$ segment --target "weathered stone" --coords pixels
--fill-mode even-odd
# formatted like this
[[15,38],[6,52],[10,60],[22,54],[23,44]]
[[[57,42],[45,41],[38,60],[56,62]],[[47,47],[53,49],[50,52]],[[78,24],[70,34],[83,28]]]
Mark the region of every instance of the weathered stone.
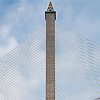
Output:
[[46,21],[46,100],[55,100],[55,22],[56,18],[55,20],[56,13],[54,12],[46,12],[45,15],[46,19],[45,17]]

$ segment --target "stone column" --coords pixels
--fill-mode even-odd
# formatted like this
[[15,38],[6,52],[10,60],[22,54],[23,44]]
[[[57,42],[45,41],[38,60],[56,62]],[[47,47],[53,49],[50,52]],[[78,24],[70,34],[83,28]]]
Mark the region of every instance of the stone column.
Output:
[[55,27],[56,13],[55,11],[47,11],[45,12],[46,26],[46,100],[55,100]]

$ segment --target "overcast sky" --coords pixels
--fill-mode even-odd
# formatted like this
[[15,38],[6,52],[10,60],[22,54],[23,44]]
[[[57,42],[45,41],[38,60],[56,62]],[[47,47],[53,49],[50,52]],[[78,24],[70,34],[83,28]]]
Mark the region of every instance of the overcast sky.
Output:
[[[99,75],[100,70],[99,66],[100,64],[99,59],[100,61],[100,52],[99,54],[100,46],[99,44],[100,40],[100,0],[52,0],[53,5],[55,10],[57,13],[57,19],[56,21],[72,27],[73,29],[81,31],[83,33],[76,33],[83,37],[81,38],[86,42],[82,42],[84,47],[80,48],[81,43],[81,39],[77,40],[71,30],[69,31],[66,27],[58,25],[56,29],[57,29],[56,36],[56,68],[58,65],[58,75],[56,75],[58,81],[56,80],[58,83],[58,87],[61,89],[58,89],[59,93],[57,92],[60,96],[57,96],[57,100],[65,100],[66,97],[69,100],[91,100],[96,98],[100,92],[100,86],[97,85],[99,80],[100,83],[100,73]],[[16,53],[16,56],[13,56],[9,55],[9,57],[15,57],[15,59],[10,58],[4,59],[2,61],[2,77],[4,76],[4,78],[2,78],[2,84],[1,85],[2,89],[1,94],[2,100],[12,100],[16,99],[23,100],[39,100],[39,95],[43,96],[42,99],[45,97],[45,92],[43,92],[44,88],[45,73],[45,33],[38,33],[38,37],[36,37],[36,40],[33,36],[33,40],[32,44],[34,45],[29,44],[29,53],[28,51],[27,53],[23,47],[22,52]],[[45,12],[47,9],[49,2],[49,0],[0,0],[0,58],[1,58],[7,54],[17,46],[33,34],[46,23],[45,18]],[[95,45],[95,47],[92,46],[92,51],[90,51],[91,44],[88,44],[91,42],[87,42],[86,38],[87,38],[92,41]],[[83,48],[85,53],[83,59],[81,59],[82,55],[81,49],[82,49]],[[36,72],[39,74],[35,73],[34,69],[38,67],[42,69],[41,70]],[[25,58],[24,65],[21,58],[21,57],[23,54]],[[91,59],[89,58],[92,54],[93,58],[92,64],[90,63]],[[41,75],[43,69],[43,78],[44,80],[40,80],[42,76]],[[95,87],[94,87],[88,83],[86,82],[88,82],[92,83]],[[17,66],[16,63],[16,59],[17,59],[19,61]],[[37,80],[41,83],[37,85],[36,81]],[[86,63],[83,67],[82,62],[82,61]],[[37,92],[33,93],[35,89],[38,89]],[[36,47],[37,46],[39,48],[31,48],[32,46]],[[20,97],[19,94],[21,95],[24,94],[23,97]],[[83,70],[85,65],[86,66],[85,71]],[[93,81],[88,80],[89,77]],[[25,51],[26,53],[25,55],[23,51]],[[88,75],[84,73],[86,73],[87,71]],[[30,53],[30,56],[27,55]],[[62,86],[62,89],[59,87]],[[43,37],[41,40],[41,36]],[[31,56],[33,56],[32,60]],[[95,70],[95,72],[92,71]],[[33,78],[36,77],[36,79]],[[91,54],[88,53],[90,52]],[[95,74],[96,76],[93,75]]]

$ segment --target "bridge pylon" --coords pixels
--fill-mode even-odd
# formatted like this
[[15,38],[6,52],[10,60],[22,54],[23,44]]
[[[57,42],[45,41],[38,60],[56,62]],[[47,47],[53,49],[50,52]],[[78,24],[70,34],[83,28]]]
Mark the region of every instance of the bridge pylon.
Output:
[[56,11],[54,11],[51,1],[50,1],[47,11],[45,11],[46,28],[46,100],[55,100],[55,25],[56,15]]

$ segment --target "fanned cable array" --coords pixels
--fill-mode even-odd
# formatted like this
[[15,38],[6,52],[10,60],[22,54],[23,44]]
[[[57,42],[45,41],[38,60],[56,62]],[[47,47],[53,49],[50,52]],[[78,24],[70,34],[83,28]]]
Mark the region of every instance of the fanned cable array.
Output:
[[45,98],[45,94],[46,88],[45,90],[46,82],[46,46],[46,30],[45,25],[42,27],[35,33],[27,39],[22,43],[19,45],[9,53],[1,59],[1,80],[0,84],[1,90],[0,88],[1,95],[1,99],[4,100],[44,100]]
[[94,36],[90,35],[86,33],[80,32],[72,28],[62,24],[58,22],[56,22],[56,61],[56,100],[94,100],[100,97],[100,44],[100,40]]
[[[86,33],[80,32],[72,28],[57,22],[56,25],[56,56],[56,60],[55,64],[56,66],[55,70],[56,80],[56,100],[98,100],[96,99],[100,97],[100,46],[99,42],[100,40],[95,37],[90,35]],[[1,78],[0,76],[1,82],[0,86],[1,98],[3,100],[45,100],[46,84],[46,31],[45,24],[44,26],[31,36],[18,46],[1,59]]]

